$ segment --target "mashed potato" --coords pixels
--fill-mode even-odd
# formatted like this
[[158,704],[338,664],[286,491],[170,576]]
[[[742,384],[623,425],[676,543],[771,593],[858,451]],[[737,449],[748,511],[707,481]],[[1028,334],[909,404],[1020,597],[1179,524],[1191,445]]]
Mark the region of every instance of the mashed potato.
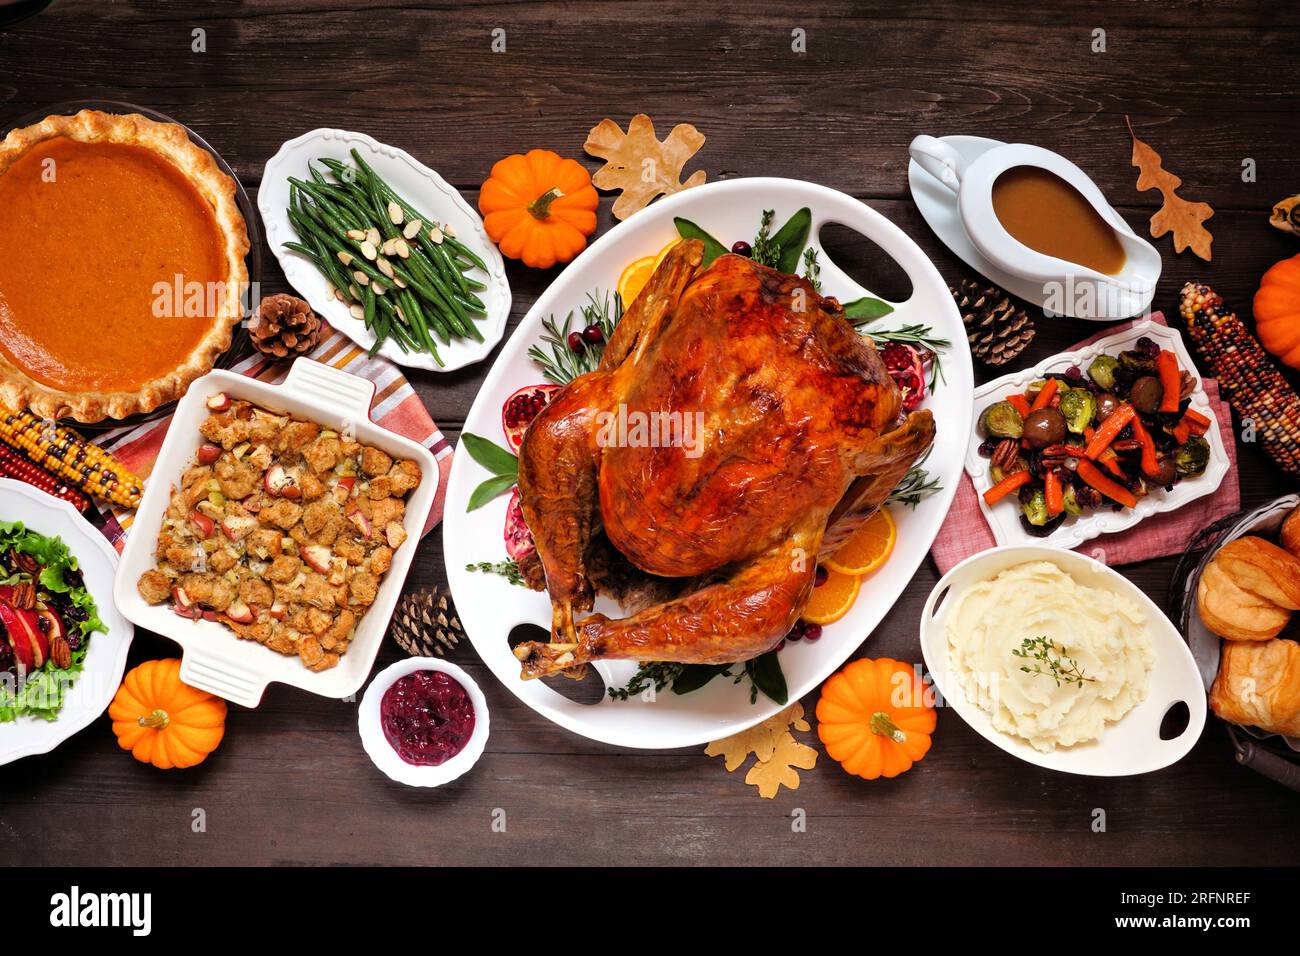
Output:
[[[965,698],[991,715],[995,729],[1025,739],[1037,749],[1046,752],[1099,738],[1107,723],[1119,720],[1146,697],[1154,658],[1145,615],[1135,603],[1113,591],[1081,585],[1052,561],[1036,561],[1012,567],[955,595],[947,620],[948,668]],[[1029,658],[1016,656],[1025,641],[1046,638],[1048,658],[1068,673],[1081,674],[1085,679],[1053,678],[1050,664],[1032,659],[1032,653],[1046,649],[1042,641],[1028,648]],[[1040,669],[1048,673],[1026,673],[1024,667]]]

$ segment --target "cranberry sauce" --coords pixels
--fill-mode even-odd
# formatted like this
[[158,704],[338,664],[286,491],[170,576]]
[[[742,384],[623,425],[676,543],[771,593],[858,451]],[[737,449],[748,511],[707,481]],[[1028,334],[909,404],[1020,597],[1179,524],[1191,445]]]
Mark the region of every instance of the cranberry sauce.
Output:
[[460,752],[469,741],[475,727],[475,714],[472,702],[462,685],[445,672],[418,670],[398,679],[383,695],[380,707],[380,719],[386,739],[404,761],[414,765],[440,765]]

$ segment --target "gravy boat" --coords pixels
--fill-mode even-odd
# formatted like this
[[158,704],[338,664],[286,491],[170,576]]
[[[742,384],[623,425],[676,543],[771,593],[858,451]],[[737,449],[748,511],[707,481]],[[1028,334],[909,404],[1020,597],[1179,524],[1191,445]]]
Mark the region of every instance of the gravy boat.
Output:
[[[991,263],[1004,272],[1045,287],[1044,313],[1104,321],[1128,318],[1148,310],[1161,272],[1161,257],[1154,247],[1136,234],[1106,200],[1098,187],[1079,167],[1053,151],[1027,144],[1007,144],[994,147],[970,163],[953,147],[932,136],[919,135],[909,144],[910,155],[919,165],[955,194],[960,221],[973,246]],[[1125,266],[1116,275],[1107,275],[1080,264],[1038,252],[1017,240],[1004,228],[993,207],[992,186],[1005,170],[1023,166],[1038,167],[1054,174],[1074,188],[1113,230],[1126,256]]]

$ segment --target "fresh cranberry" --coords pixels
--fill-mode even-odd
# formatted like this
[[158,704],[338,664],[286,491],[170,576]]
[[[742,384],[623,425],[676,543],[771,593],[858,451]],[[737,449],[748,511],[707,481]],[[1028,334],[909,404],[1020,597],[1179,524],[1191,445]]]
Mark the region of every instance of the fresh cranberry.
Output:
[[575,331],[570,333],[567,338],[567,344],[571,351],[577,354],[582,354],[586,348],[586,344],[582,332]]
[[820,638],[823,630],[821,625],[811,623],[806,625],[804,637],[808,642],[814,642]]
[[740,240],[732,244],[731,251],[734,254],[745,257],[751,257],[753,249],[750,243]]
[[818,565],[815,572],[815,587],[821,586],[823,584],[829,579],[829,571],[820,565]]
[[585,328],[582,333],[583,340],[587,343],[595,345],[602,344],[605,340],[603,330],[598,326],[593,324]]
[[806,625],[803,621],[797,621],[788,633],[785,640],[789,642],[798,642],[802,640],[804,636]]

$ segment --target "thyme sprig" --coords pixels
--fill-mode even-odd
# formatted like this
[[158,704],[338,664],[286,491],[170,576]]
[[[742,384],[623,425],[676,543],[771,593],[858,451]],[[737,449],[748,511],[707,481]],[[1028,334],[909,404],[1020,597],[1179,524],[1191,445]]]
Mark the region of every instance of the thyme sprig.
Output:
[[752,245],[751,257],[753,261],[774,268],[779,265],[782,250],[773,239],[771,232],[774,210],[766,209],[762,212],[760,225]]
[[[561,325],[553,314],[543,320],[542,344],[530,346],[527,354],[541,367],[544,377],[555,384],[564,385],[578,376],[594,370],[598,367],[605,348],[623,314],[624,305],[618,293],[588,291],[588,302],[578,309],[582,323],[576,330],[572,328],[575,313],[570,311]],[[571,331],[581,331],[592,324],[601,329],[604,342],[586,344],[581,352],[574,352],[568,345],[568,337]]]
[[1092,682],[1096,679],[1085,675],[1075,659],[1066,656],[1064,647],[1060,647],[1044,636],[1023,639],[1020,648],[1011,650],[1012,656],[1034,662],[1020,667],[1021,672],[1046,676],[1055,680],[1057,686],[1074,684],[1081,688],[1085,682]]
[[817,250],[811,246],[804,250],[803,256],[804,266],[804,275],[817,291],[821,292],[820,267]]
[[518,586],[526,586],[517,563],[513,559],[494,563],[485,561],[467,564],[466,571],[496,574],[505,577],[510,584]]

